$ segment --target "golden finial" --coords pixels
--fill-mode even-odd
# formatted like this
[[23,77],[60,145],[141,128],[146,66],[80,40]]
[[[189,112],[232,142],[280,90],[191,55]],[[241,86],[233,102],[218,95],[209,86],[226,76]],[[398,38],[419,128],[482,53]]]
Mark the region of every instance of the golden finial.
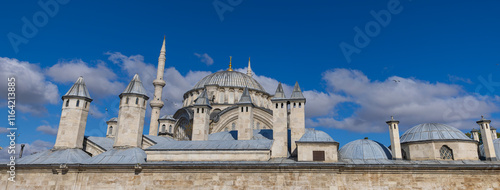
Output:
[[230,60],[229,67],[227,70],[228,71],[233,71],[232,66],[231,59],[232,61],[232,56],[230,56]]

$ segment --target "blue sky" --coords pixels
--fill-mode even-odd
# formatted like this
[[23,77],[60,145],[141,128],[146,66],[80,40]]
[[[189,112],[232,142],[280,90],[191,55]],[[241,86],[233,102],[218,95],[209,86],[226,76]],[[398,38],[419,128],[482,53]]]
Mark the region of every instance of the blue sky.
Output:
[[[2,1],[0,8],[0,66],[0,77],[5,78],[14,74],[18,78],[17,121],[20,133],[17,143],[28,143],[33,153],[53,145],[62,103],[60,98],[80,75],[84,76],[94,101],[86,130],[86,135],[104,136],[105,120],[117,115],[117,97],[135,73],[139,73],[151,95],[154,75],[162,39],[165,34],[167,45],[166,75],[167,85],[163,96],[169,99],[162,113],[171,115],[182,99],[182,94],[204,76],[227,68],[229,56],[233,56],[233,67],[242,69],[246,68],[248,57],[252,57],[252,67],[257,79],[272,94],[278,81],[283,82],[289,96],[293,85],[297,80],[308,99],[307,126],[324,130],[343,145],[353,140],[368,137],[386,145],[390,144],[385,122],[392,115],[400,120],[401,132],[419,123],[436,122],[449,124],[465,132],[476,126],[475,121],[483,115],[492,120],[493,127],[500,118],[499,110],[500,80],[497,74],[500,69],[500,48],[499,1],[472,2],[468,1],[448,1],[430,2],[414,0],[389,1],[271,1],[158,1],[147,3],[136,1],[115,2],[107,1],[49,1],[41,0],[42,4],[57,2],[57,11],[52,5],[48,11],[36,1]],[[1,91],[0,112],[6,113],[6,81],[0,85]],[[356,52],[346,56],[342,50],[346,43]],[[7,138],[0,138],[0,146],[7,146]],[[2,122],[0,132],[5,133],[6,122]],[[149,125],[149,113],[147,113],[145,131]],[[36,31],[25,29],[32,23]]]

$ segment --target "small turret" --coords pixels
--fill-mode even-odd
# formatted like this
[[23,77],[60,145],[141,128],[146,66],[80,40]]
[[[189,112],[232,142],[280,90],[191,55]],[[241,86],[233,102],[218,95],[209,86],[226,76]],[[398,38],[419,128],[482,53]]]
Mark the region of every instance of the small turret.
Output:
[[472,129],[471,132],[473,139],[474,140],[479,142],[480,141],[479,136],[479,130],[475,129]]
[[288,114],[287,103],[288,100],[285,98],[285,94],[282,87],[280,82],[277,88],[276,92],[273,98],[271,98],[273,115],[273,138],[272,153],[271,157],[275,158],[279,158],[288,157],[288,143],[287,114]]
[[127,87],[124,92],[119,95],[120,99],[120,104],[118,118],[118,128],[115,139],[114,147],[120,147],[124,148],[131,147],[141,147],[146,107],[146,103],[149,98],[146,94],[146,92],[140,79],[138,74],[135,74],[133,78]]
[[106,137],[115,137],[116,133],[117,129],[118,131],[118,125],[117,127],[118,122],[118,118],[114,117],[114,118],[109,119],[111,120],[106,121],[107,126],[108,124],[107,130]]
[[389,125],[389,128],[391,144],[392,157],[394,160],[398,160],[402,159],[402,154],[400,141],[399,130],[399,125],[398,127],[399,121],[395,120],[394,120],[393,116],[391,116],[391,120],[385,122]]
[[495,161],[497,160],[495,151],[491,134],[491,131],[490,126],[491,120],[486,120],[482,115],[480,120],[476,122],[480,127],[481,134],[484,150],[485,154],[485,158],[486,160]]
[[253,110],[254,104],[253,106],[252,100],[247,87],[245,87],[245,88],[238,103],[239,108],[238,117],[238,129],[237,127],[238,133],[238,140],[251,140],[253,136],[253,124],[254,126]]
[[56,141],[54,148],[57,149],[83,148],[83,143],[84,135],[90,104],[92,100],[86,87],[83,77],[80,76],[75,83],[66,94],[62,97],[63,103],[60,121]]
[[192,140],[195,141],[208,140],[210,113],[211,108],[212,108],[209,101],[206,90],[204,90],[198,97],[195,101],[193,108],[194,114],[193,123],[193,127]]
[[290,119],[291,141],[291,148],[290,153],[291,151],[292,155],[296,155],[297,154],[296,147],[296,141],[300,140],[300,138],[304,135],[305,131],[305,106],[306,100],[302,93],[302,92],[298,83],[299,82],[296,82],[292,93],[289,101],[290,103]]

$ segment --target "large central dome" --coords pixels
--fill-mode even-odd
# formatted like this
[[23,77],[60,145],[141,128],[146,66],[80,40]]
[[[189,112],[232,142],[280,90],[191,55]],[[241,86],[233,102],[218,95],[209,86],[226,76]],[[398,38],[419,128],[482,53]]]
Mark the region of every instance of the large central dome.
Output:
[[220,71],[215,73],[214,73],[207,76],[200,80],[193,88],[194,89],[198,89],[203,88],[207,85],[217,85],[221,87],[238,87],[243,88],[247,87],[250,89],[258,90],[261,91],[266,92],[264,88],[254,79],[246,74],[240,72],[234,71]]

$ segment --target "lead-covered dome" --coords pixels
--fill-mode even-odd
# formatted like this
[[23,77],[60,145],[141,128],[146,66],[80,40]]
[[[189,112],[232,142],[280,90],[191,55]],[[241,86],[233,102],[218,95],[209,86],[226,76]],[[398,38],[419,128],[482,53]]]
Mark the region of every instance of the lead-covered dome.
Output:
[[[498,139],[493,140],[493,143],[495,152],[497,159],[500,159],[500,138],[496,138]],[[483,144],[479,146],[480,151],[480,155],[483,157],[485,157],[484,146]]]
[[433,140],[462,140],[473,141],[459,130],[453,127],[447,125],[436,123],[425,123],[413,127],[408,130],[401,136],[400,141],[402,143]]
[[389,149],[383,145],[375,141],[367,139],[359,139],[361,140],[356,140],[349,143],[343,146],[339,151],[340,157],[341,159],[364,160],[370,160],[377,159],[375,160],[384,159],[392,159],[392,155]]
[[250,89],[258,90],[261,91],[266,92],[264,88],[254,79],[246,74],[240,72],[234,71],[218,71],[220,72],[213,73],[205,77],[198,82],[193,88],[194,89],[198,89],[203,88],[207,85],[217,85],[221,87],[236,87],[243,88],[247,87]]

